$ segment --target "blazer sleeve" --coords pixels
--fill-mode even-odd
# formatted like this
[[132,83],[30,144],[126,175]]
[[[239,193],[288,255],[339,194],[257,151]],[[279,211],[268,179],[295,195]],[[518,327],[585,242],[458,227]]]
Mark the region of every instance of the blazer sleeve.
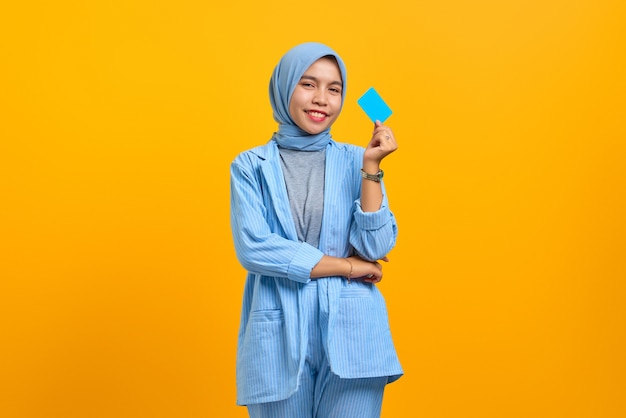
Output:
[[243,158],[237,158],[231,165],[230,179],[231,193],[231,211],[230,216],[232,233],[237,257],[242,266],[251,273],[274,277],[282,277],[299,282],[305,283],[310,281],[310,272],[321,259],[324,253],[309,244],[288,239],[272,229],[267,220],[269,216],[275,216],[274,209],[265,205],[262,193],[261,177]]
[[385,188],[384,181],[381,183],[383,198],[380,210],[373,212],[363,212],[361,205],[360,198],[362,179],[360,174],[360,170],[362,163],[364,148],[360,147],[352,147],[353,152],[352,157],[352,173],[351,177],[354,185],[354,190],[357,191],[352,210],[352,217],[350,229],[350,244],[355,250],[357,254],[365,259],[372,261],[378,260],[384,257],[392,250],[396,243],[398,229],[395,217],[389,208],[388,196]]
[[383,200],[380,210],[373,212],[363,212],[359,198],[354,203],[353,218],[350,231],[350,243],[357,253],[360,256],[371,261],[375,261],[384,257],[392,250],[396,242],[398,230],[395,218],[393,214],[389,209],[386,194],[383,185]]

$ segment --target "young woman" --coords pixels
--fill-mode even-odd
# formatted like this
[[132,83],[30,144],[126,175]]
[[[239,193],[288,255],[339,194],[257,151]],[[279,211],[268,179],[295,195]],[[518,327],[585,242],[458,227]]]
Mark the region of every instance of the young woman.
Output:
[[399,378],[403,372],[392,342],[384,299],[376,285],[383,277],[381,263],[396,243],[397,225],[389,207],[382,180],[381,161],[398,147],[392,130],[379,122],[375,124],[372,136],[365,148],[336,142],[331,138],[330,129],[340,114],[346,92],[346,72],[343,61],[331,48],[318,43],[304,43],[289,50],[274,69],[269,90],[274,117],[279,126],[269,142],[238,155],[231,165],[231,225],[237,257],[248,273],[244,290],[237,358],[237,403],[247,407],[252,418],[360,418],[379,417],[385,385]]

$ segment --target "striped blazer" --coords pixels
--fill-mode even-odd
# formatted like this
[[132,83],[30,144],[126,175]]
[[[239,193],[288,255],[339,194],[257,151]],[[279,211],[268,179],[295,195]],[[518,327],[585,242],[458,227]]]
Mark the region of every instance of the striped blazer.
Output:
[[[383,204],[378,212],[362,212],[359,201],[361,184],[360,172],[364,148],[331,140],[326,149],[324,208],[319,248],[298,241],[282,172],[278,148],[275,141],[239,154],[231,164],[231,225],[237,258],[248,272],[244,290],[237,353],[237,403],[241,405],[270,402],[285,399],[297,390],[299,376],[303,370],[306,349],[303,316],[299,302],[304,285],[310,280],[310,272],[324,255],[343,257],[355,254],[372,261],[385,256],[396,244],[397,226],[383,189]],[[320,308],[328,312],[328,326],[322,333],[332,372],[343,378],[359,378],[389,376],[389,382],[398,379],[403,373],[392,341],[384,298],[376,286],[356,281],[349,283],[342,277],[318,278],[318,286],[325,286],[327,297],[320,298]]]

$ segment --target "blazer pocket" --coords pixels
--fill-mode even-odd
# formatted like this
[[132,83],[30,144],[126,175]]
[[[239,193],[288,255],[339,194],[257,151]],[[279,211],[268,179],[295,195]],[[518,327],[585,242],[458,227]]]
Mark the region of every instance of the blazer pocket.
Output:
[[289,375],[290,357],[287,353],[287,336],[285,331],[283,310],[277,309],[252,311],[240,347],[237,366],[237,379],[248,399],[267,399],[281,392],[284,381],[281,377]]
[[264,322],[283,321],[283,311],[280,309],[270,309],[268,310],[262,310],[252,311],[250,315],[250,321],[255,322]]

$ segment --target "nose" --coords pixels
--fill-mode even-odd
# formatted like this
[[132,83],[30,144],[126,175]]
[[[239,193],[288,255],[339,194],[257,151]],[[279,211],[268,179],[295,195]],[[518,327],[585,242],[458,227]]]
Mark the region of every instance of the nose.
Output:
[[317,90],[313,98],[313,103],[320,105],[326,105],[327,101],[326,92],[322,89],[318,90]]

